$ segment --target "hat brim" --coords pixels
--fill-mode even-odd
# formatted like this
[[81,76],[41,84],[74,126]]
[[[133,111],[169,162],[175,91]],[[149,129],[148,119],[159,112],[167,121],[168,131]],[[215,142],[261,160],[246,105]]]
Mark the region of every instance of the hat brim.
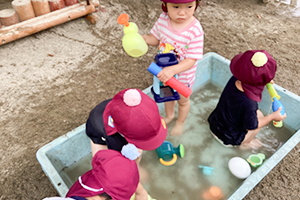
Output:
[[246,84],[242,83],[242,85],[244,92],[248,98],[249,98],[255,101],[260,102],[262,98],[262,93],[264,88],[263,84],[262,86],[253,86]]
[[238,62],[241,57],[242,57],[243,53],[241,53],[233,57],[230,63],[230,69],[233,75],[238,79],[239,79],[238,75],[236,70],[239,68],[235,66],[239,64]]
[[148,140],[142,140],[144,141],[130,139],[125,136],[124,136],[126,140],[130,143],[134,144],[137,148],[145,150],[154,150],[160,146],[164,141],[166,139],[168,130],[163,118],[161,118],[161,125],[158,132],[155,137],[152,138]]
[[81,183],[80,183],[79,179],[75,182],[69,190],[66,196],[66,197],[77,196],[86,197],[99,195],[104,193],[103,187],[102,186],[94,176],[92,170],[89,170],[89,171],[85,173],[80,177]]

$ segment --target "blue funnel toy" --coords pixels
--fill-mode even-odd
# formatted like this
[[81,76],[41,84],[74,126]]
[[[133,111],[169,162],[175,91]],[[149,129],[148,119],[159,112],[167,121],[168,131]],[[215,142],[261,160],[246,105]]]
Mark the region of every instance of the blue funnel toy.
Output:
[[177,155],[181,157],[182,158],[184,157],[184,153],[185,153],[183,145],[181,144],[176,148],[173,147],[172,143],[168,141],[164,141],[161,146],[156,149],[157,155],[158,153],[159,160],[161,163],[162,164],[166,166],[170,166],[176,163],[177,159]]

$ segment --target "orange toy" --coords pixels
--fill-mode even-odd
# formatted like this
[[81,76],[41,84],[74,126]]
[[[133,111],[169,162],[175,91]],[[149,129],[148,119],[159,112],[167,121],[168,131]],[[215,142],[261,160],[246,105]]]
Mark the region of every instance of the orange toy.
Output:
[[210,190],[206,190],[208,191],[204,192],[203,197],[205,200],[219,200],[223,198],[223,195],[220,189],[221,188],[219,188],[215,186],[212,187],[208,189]]
[[117,18],[117,22],[122,25],[125,25],[127,28],[129,25],[129,16],[125,13],[122,14],[118,16],[120,17]]

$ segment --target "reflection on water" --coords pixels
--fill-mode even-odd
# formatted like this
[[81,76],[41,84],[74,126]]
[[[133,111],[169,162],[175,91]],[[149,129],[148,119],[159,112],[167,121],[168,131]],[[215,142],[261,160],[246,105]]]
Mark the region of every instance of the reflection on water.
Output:
[[[228,148],[224,147],[211,136],[207,120],[209,115],[215,107],[221,94],[221,90],[211,84],[209,84],[192,94],[191,99],[191,108],[183,134],[179,136],[167,136],[166,140],[171,141],[175,148],[182,143],[185,149],[185,154],[184,158],[178,157],[177,162],[173,165],[168,167],[161,164],[155,151],[144,151],[140,167],[141,182],[152,197],[158,200],[197,200],[203,199],[201,195],[212,186],[216,186],[221,189],[225,200],[242,184],[243,180],[239,180],[231,174],[228,168],[228,161],[233,157],[238,156],[246,159],[249,155],[259,153],[264,153],[267,159],[290,138],[293,133],[284,127],[279,129],[273,127],[272,123],[262,129],[258,135],[264,146],[258,150],[241,150],[238,148]],[[91,168],[91,155],[88,155],[72,165],[64,169],[60,174],[69,187],[76,181],[78,177]],[[210,176],[203,174],[202,169],[198,168],[198,164],[214,168],[213,172]],[[172,129],[174,122],[171,122],[168,126],[168,132]],[[266,114],[271,112],[271,106],[269,111],[262,111]],[[164,111],[160,112],[164,117]]]
[[59,173],[62,178],[66,184],[69,189],[77,180],[79,176],[92,169],[91,161],[92,159],[92,154],[90,153],[71,165],[67,167],[62,169],[63,170]]
[[[239,156],[245,159],[251,154],[264,153],[267,159],[286,141],[291,137],[292,133],[284,127],[280,129],[273,127],[272,123],[262,129],[258,136],[263,143],[263,147],[258,150],[241,150],[238,148],[228,148],[224,147],[217,141],[213,137],[210,133],[209,127],[207,121],[209,115],[215,107],[221,94],[221,90],[211,84],[209,84],[192,94],[191,99],[191,108],[183,134],[179,136],[172,136],[168,135],[166,140],[170,141],[176,148],[179,144],[183,144],[185,151],[185,158],[178,158],[177,162],[172,166],[164,166],[158,161],[158,157],[155,151],[144,152],[140,166],[144,169],[142,173],[147,173],[147,179],[144,178],[144,174],[140,174],[143,185],[152,197],[161,200],[176,200],[189,199],[193,200],[202,199],[202,194],[212,186],[216,186],[221,189],[225,198],[227,198],[242,184],[243,180],[239,180],[231,174],[228,168],[228,162],[232,157]],[[202,165],[209,166],[214,168],[212,175],[208,176],[203,174],[197,165]],[[168,125],[169,133],[175,122],[172,122]],[[161,116],[165,116],[163,111]]]

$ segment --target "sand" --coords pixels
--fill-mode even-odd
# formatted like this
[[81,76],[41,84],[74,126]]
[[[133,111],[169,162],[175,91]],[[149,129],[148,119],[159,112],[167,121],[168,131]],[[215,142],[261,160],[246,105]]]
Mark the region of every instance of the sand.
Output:
[[[85,123],[91,109],[103,100],[110,98],[119,91],[128,87],[144,89],[152,84],[152,76],[146,69],[152,61],[157,51],[154,47],[150,47],[147,54],[139,58],[132,58],[123,51],[121,41],[123,35],[122,26],[117,23],[117,16],[125,11],[130,17],[130,21],[137,23],[141,34],[147,34],[150,30],[161,12],[159,0],[148,1],[136,0],[116,0],[104,1],[100,0],[101,9],[97,14],[101,19],[95,26],[84,18],[77,19],[1,46],[0,47],[0,173],[0,200],[40,199],[58,194],[43,171],[35,156],[36,151],[44,145],[64,134]],[[274,81],[279,85],[300,96],[299,79],[300,58],[299,7],[283,4],[265,4],[258,0],[202,0],[200,7],[195,14],[202,24],[205,34],[204,53],[215,52],[229,59],[241,52],[251,49],[265,49],[274,57],[278,64],[278,69]],[[299,157],[300,146],[298,144],[244,199],[299,199],[300,164]],[[11,2],[4,0],[0,0],[0,10],[11,8]]]

